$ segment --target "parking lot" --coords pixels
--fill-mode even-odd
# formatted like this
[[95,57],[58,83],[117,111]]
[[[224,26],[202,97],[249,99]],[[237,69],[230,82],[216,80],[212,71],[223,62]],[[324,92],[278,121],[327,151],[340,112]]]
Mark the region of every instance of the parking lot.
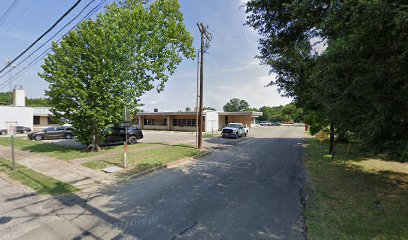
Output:
[[[186,144],[194,146],[196,145],[196,136],[195,132],[164,131],[150,130],[143,130],[144,138],[138,141],[141,143],[158,143],[181,144]],[[252,127],[249,133],[248,137],[242,137],[238,139],[230,139],[222,138],[218,136],[211,138],[203,138],[203,147],[208,148],[214,147],[220,145],[233,145],[240,142],[253,138],[262,134],[265,130],[283,127],[299,126],[299,124],[293,124],[295,125],[269,126],[258,126]],[[42,142],[47,143],[53,143],[57,144],[71,147],[76,148],[84,148],[84,146],[80,143],[74,139],[56,139],[52,140],[42,140]],[[26,137],[26,134],[17,134],[16,137]],[[9,137],[11,136],[3,135],[1,137]]]

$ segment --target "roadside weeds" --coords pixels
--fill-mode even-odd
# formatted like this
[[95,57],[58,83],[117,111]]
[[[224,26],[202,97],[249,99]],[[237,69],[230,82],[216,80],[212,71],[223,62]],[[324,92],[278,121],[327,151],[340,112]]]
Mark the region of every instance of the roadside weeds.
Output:
[[369,156],[359,150],[352,144],[348,159],[346,161],[347,144],[337,143],[335,160],[332,160],[326,149],[328,148],[328,142],[323,142],[323,151],[319,150],[319,142],[315,139],[307,139],[307,147],[304,157],[308,175],[313,185],[307,184],[312,196],[306,203],[305,216],[308,239],[407,239],[408,233],[408,207],[406,199],[408,199],[408,171],[402,170],[408,168],[408,164],[386,161],[377,156]]

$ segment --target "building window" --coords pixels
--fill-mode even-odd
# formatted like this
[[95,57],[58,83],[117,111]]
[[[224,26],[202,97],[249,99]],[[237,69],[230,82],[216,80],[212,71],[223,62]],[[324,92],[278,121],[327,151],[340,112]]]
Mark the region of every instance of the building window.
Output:
[[195,127],[196,125],[196,119],[173,119],[173,126],[188,127]]
[[33,116],[33,124],[36,125],[40,125],[40,116]]
[[54,122],[52,118],[53,117],[48,116],[47,119],[47,123],[50,124],[56,124],[55,120]]
[[154,119],[144,119],[144,125],[154,125]]
[[144,119],[144,125],[159,126],[167,126],[167,119]]

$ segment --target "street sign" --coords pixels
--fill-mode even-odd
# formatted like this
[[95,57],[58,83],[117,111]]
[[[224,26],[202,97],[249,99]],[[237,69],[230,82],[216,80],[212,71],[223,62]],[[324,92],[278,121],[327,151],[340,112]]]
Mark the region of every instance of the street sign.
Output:
[[328,134],[321,130],[319,132],[314,135],[320,142],[323,142],[328,136]]
[[122,122],[124,123],[120,123],[120,127],[126,127],[124,128],[129,127],[131,126],[131,122]]

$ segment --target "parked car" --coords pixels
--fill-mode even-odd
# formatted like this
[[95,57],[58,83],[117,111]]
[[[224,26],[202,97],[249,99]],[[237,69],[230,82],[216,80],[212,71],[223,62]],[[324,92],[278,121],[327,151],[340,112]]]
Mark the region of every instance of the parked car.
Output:
[[262,121],[258,124],[261,126],[271,126],[271,122],[267,121]]
[[25,133],[31,132],[31,128],[22,126],[17,126],[16,128],[16,132],[18,133],[22,133],[27,134]]
[[[126,135],[125,128],[123,127],[114,127],[107,130],[108,133],[106,134],[104,143],[116,143],[125,142],[126,140]],[[130,144],[136,144],[138,140],[143,139],[143,133],[139,126],[133,126],[128,128],[127,129],[127,133],[128,141],[126,141]]]
[[34,132],[28,134],[28,138],[31,140],[35,140],[37,141],[45,139],[70,139],[74,137],[74,135],[72,127],[66,126],[60,126],[56,127],[53,127],[47,128],[43,130]]
[[272,121],[271,126],[281,126],[281,123],[277,122],[273,122]]
[[5,129],[0,129],[0,135],[6,135],[7,134],[7,130]]
[[229,137],[238,138],[242,136],[247,136],[249,129],[244,127],[245,126],[241,123],[229,123],[227,126],[222,129],[222,138]]

